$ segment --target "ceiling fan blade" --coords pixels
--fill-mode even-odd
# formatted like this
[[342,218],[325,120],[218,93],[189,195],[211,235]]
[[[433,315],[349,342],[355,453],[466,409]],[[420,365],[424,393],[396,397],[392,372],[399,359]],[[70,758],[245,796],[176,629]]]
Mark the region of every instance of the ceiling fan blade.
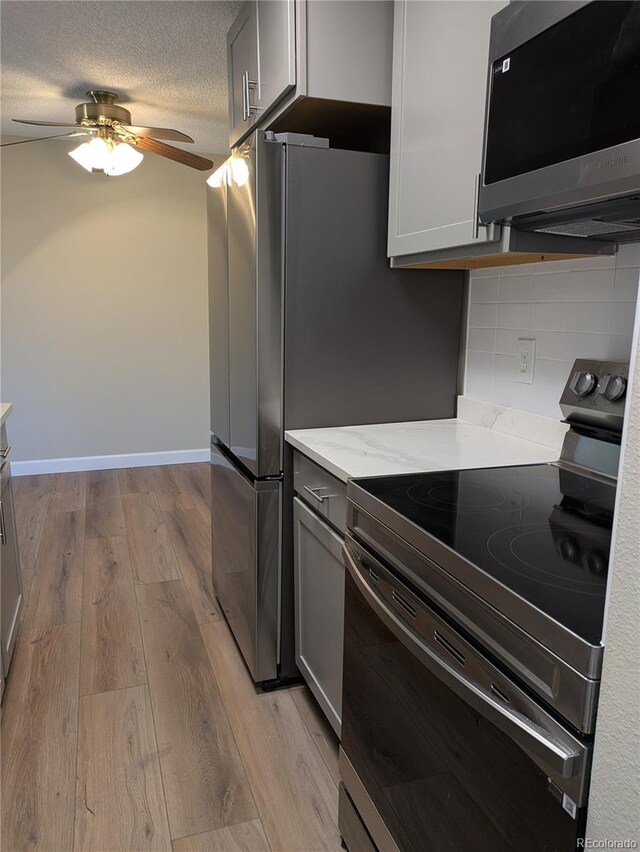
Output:
[[76,123],[62,122],[52,122],[38,121],[28,120],[12,119],[12,121],[18,123],[38,126],[53,127],[74,127],[78,128],[80,126]]
[[58,138],[67,138],[85,135],[90,135],[90,131],[73,131],[73,132],[48,136],[40,137],[12,142],[2,143],[0,147],[6,147],[16,145],[26,144],[26,143],[43,141]]
[[141,126],[119,125],[126,131],[140,137],[151,137],[159,139],[164,139],[187,143],[194,143],[193,139],[187,135],[178,131],[172,129]]
[[140,137],[136,142],[136,146],[142,150],[157,154],[168,158],[185,165],[203,171],[213,169],[213,162],[210,160],[163,143],[151,138]]

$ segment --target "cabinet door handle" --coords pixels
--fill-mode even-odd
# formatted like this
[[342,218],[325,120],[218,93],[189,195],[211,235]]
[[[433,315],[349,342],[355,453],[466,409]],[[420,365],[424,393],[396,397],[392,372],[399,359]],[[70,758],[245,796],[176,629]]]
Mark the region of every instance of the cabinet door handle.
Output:
[[481,173],[477,173],[475,176],[474,195],[473,216],[473,239],[477,239],[479,235],[479,193],[480,189]]
[[246,82],[248,79],[248,72],[244,72],[242,76],[241,91],[242,99],[242,103],[243,121],[247,121],[248,117],[247,102],[247,89]]
[[249,117],[262,111],[264,108],[251,104],[251,99],[250,95],[251,91],[258,91],[258,82],[250,80],[248,72],[247,73],[247,103],[248,113]]
[[1,450],[0,451],[0,457],[4,459],[6,459],[9,454],[11,449],[11,445],[9,445]]
[[0,541],[2,545],[7,543],[5,520],[4,515],[3,503],[0,499]]

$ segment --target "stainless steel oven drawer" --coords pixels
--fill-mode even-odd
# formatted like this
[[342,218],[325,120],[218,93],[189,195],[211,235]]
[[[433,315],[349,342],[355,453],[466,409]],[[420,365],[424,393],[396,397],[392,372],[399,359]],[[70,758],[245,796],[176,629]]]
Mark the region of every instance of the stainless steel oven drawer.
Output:
[[294,451],[294,488],[300,498],[318,514],[325,518],[338,530],[343,534],[346,529],[347,485],[298,451]]

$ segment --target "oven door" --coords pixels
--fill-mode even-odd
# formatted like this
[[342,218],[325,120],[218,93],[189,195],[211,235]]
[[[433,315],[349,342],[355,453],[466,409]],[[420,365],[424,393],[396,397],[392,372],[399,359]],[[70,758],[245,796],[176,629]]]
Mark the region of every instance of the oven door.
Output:
[[591,744],[572,735],[413,592],[378,560],[348,535],[344,550],[346,565],[343,713],[340,773],[346,792],[379,850],[451,850],[512,850],[518,852],[570,852],[584,831]]

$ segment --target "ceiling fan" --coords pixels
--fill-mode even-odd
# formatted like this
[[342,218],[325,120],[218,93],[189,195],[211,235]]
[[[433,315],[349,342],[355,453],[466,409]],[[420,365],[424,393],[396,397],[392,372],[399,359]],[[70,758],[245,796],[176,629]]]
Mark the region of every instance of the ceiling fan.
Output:
[[193,139],[185,134],[172,129],[131,125],[131,112],[116,103],[118,95],[110,91],[93,90],[86,93],[91,102],[78,104],[75,109],[76,120],[74,124],[63,122],[53,122],[13,119],[14,122],[37,126],[75,128],[69,132],[15,142],[5,143],[0,147],[23,144],[55,138],[92,137],[68,154],[89,172],[99,171],[111,176],[123,174],[135,168],[143,158],[142,151],[160,155],[195,169],[205,171],[213,168],[213,161],[159,141],[163,139],[193,144]]

